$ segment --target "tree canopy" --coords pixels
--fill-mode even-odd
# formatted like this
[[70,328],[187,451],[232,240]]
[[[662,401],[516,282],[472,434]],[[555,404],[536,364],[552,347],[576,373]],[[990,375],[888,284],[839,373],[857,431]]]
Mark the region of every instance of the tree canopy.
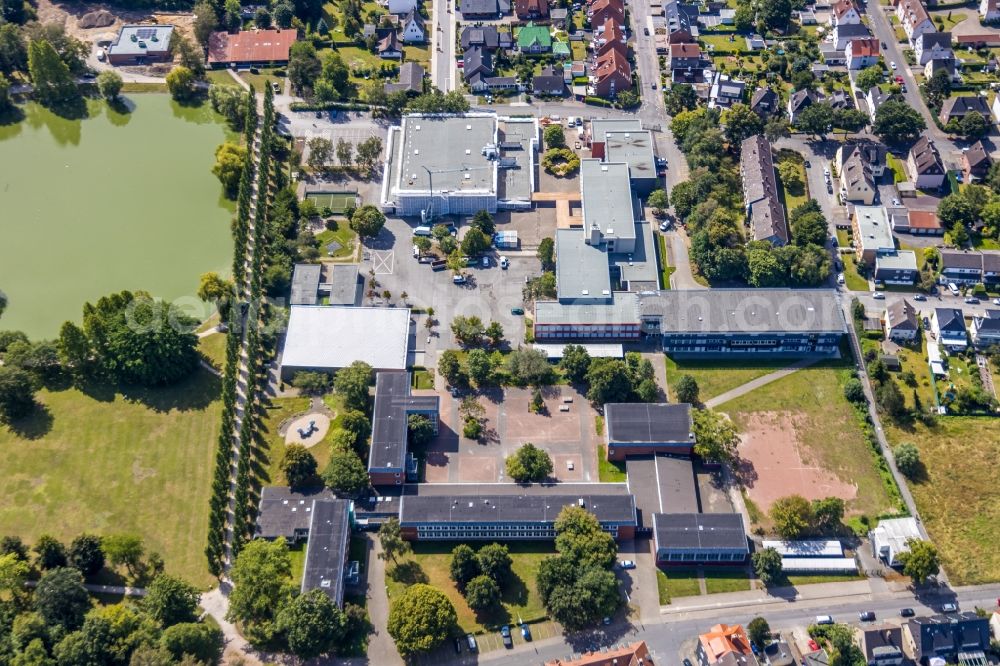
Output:
[[513,480],[518,483],[540,482],[548,478],[553,470],[552,460],[548,453],[528,441],[523,445],[512,455],[507,458],[505,463],[507,475]]
[[430,651],[445,641],[453,630],[457,622],[457,614],[451,602],[443,592],[423,583],[418,583],[405,589],[403,593],[394,599],[390,608],[387,627],[401,655],[407,656]]

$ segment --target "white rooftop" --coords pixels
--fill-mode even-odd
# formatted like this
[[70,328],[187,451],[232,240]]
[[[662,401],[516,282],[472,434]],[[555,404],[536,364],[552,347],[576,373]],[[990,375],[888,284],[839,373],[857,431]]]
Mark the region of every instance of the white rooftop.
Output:
[[389,370],[401,370],[406,369],[410,319],[410,309],[396,308],[291,305],[281,366],[302,368],[335,369],[346,367],[355,361],[364,361],[376,369]]
[[884,557],[891,565],[898,564],[898,554],[909,551],[906,542],[910,539],[922,539],[916,520],[912,517],[885,519],[880,521],[877,527],[870,532],[873,550],[876,556]]
[[793,541],[765,540],[761,543],[763,548],[773,548],[784,557],[843,557],[843,548],[839,540],[801,540]]
[[862,250],[869,250],[877,252],[891,250],[895,248],[893,236],[885,208],[880,206],[855,206],[855,212],[858,222],[858,231],[861,237],[854,240],[861,245]]

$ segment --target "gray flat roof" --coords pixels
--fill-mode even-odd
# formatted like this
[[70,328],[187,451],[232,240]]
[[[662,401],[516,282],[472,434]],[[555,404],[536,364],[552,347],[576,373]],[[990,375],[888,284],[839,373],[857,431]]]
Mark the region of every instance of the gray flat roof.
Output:
[[339,606],[343,605],[344,582],[344,574],[350,534],[350,502],[346,500],[326,500],[313,502],[312,517],[302,579],[301,591],[306,592],[313,589],[320,589]]
[[653,527],[653,515],[660,513],[699,513],[699,504],[692,460],[690,458],[664,454],[651,455],[629,456],[626,461],[626,467],[629,489],[635,496],[641,524],[645,527]]
[[606,132],[623,131],[642,131],[642,124],[640,120],[635,119],[592,118],[591,123],[591,142],[604,142],[606,137]]
[[[496,162],[487,160],[481,151],[486,145],[496,143],[497,129],[497,117],[492,114],[470,114],[466,115],[407,115],[402,118],[399,152],[398,182],[392,183],[398,191],[429,191],[432,183],[434,192],[478,191],[495,193]],[[427,169],[432,173],[429,180]]]
[[317,305],[319,286],[323,265],[318,264],[295,264],[293,272],[289,305]]
[[710,549],[728,549],[749,551],[742,515],[737,513],[725,514],[678,513],[674,514],[659,513],[654,515],[654,530],[657,547],[675,551],[680,550],[700,551]]
[[287,487],[277,486],[265,486],[261,490],[257,520],[257,535],[263,538],[270,539],[281,537],[288,539],[296,538],[297,534],[309,529],[311,521],[313,503],[317,500],[332,500],[336,498],[329,490],[307,493],[296,492]]
[[846,323],[834,289],[713,289],[709,290],[672,290],[641,294],[637,306],[642,317],[660,317],[660,331],[666,333],[681,333],[794,332],[807,333],[846,332]]
[[534,182],[533,174],[534,160],[533,140],[537,140],[537,126],[534,118],[499,118],[498,123],[498,143],[520,144],[520,150],[502,150],[503,157],[517,159],[517,168],[500,169],[498,179],[499,197],[505,201],[530,201]]
[[646,289],[656,290],[659,286],[659,273],[655,256],[652,226],[649,222],[644,221],[635,223],[635,246],[632,253],[610,253],[610,263],[619,270],[621,281],[628,283],[628,291],[640,291]]
[[157,53],[169,50],[169,45],[174,26],[162,24],[145,24],[141,25],[123,25],[116,40],[109,46],[108,53],[115,55],[134,55],[141,56],[151,52]]
[[901,250],[894,254],[890,254],[880,255],[876,257],[876,266],[880,268],[894,270],[911,270],[915,271],[918,269],[916,256],[913,251],[905,250]]
[[333,370],[348,366],[355,361],[364,361],[376,369],[406,369],[410,321],[410,310],[406,308],[350,307],[341,306],[294,305],[291,307],[281,363],[283,367],[328,369]]
[[[635,500],[624,484],[554,484],[552,491],[539,493],[538,489],[548,486],[524,486],[516,484],[485,484],[481,485],[466,485],[462,492],[443,493],[438,495],[404,495],[401,499],[400,522],[405,525],[421,524],[500,523],[514,522],[548,524],[553,523],[562,509],[568,506],[579,506],[582,499],[583,506],[602,522],[636,525]],[[508,485],[503,493],[494,492],[498,485]],[[613,486],[614,491],[610,488],[600,488],[598,493],[589,493],[600,486]],[[421,484],[433,487],[441,484]]]
[[621,238],[635,238],[635,216],[633,206],[633,199],[628,165],[624,163],[608,163],[593,159],[583,159],[581,163],[580,173],[583,225],[585,232],[595,225],[604,233]]
[[410,372],[379,372],[376,376],[376,387],[373,412],[372,435],[368,466],[370,470],[385,470],[398,471],[404,469],[406,454],[408,430],[408,412],[437,412],[439,407],[439,398],[435,395],[414,396],[410,394]]
[[648,130],[632,131],[607,131],[605,137],[605,159],[609,162],[623,162],[628,165],[632,179],[645,179],[657,177],[652,133]]
[[359,282],[359,264],[324,264],[323,280],[319,287],[321,291],[328,292],[328,305],[354,305],[358,302]]
[[640,322],[638,307],[638,294],[616,292],[611,303],[585,304],[560,303],[556,301],[536,301],[535,306],[535,324],[636,324]]
[[610,403],[605,406],[605,416],[607,423],[609,445],[627,444],[631,443],[640,444],[669,442],[694,443],[693,428],[690,403]]
[[611,283],[607,252],[604,245],[599,246],[587,244],[584,229],[558,229],[556,233],[556,273],[559,300],[611,298]]

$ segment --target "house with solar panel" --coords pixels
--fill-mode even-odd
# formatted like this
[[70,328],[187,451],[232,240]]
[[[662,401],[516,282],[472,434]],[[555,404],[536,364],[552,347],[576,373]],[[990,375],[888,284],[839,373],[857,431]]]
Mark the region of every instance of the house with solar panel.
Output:
[[174,28],[173,25],[166,24],[162,25],[126,25],[122,27],[116,40],[108,47],[107,54],[108,62],[114,66],[129,65],[140,65],[173,60],[169,45]]

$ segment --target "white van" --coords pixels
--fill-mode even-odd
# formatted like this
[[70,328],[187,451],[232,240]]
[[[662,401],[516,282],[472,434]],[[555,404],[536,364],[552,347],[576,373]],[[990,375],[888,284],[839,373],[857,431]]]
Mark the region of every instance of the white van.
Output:
[[417,226],[413,231],[413,235],[418,236],[426,236],[428,237],[432,235],[432,228],[428,226]]
[[818,625],[830,625],[834,624],[834,620],[833,620],[832,616],[826,615],[820,615],[816,616],[815,623]]
[[956,296],[960,295],[960,291],[958,287],[955,283],[952,282],[947,285],[949,290],[952,294]]

